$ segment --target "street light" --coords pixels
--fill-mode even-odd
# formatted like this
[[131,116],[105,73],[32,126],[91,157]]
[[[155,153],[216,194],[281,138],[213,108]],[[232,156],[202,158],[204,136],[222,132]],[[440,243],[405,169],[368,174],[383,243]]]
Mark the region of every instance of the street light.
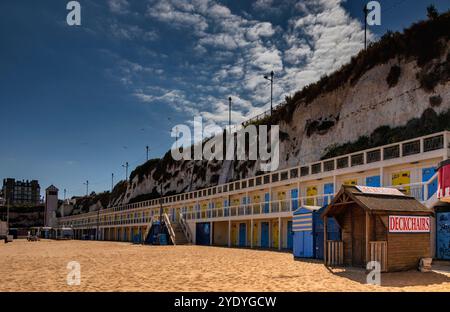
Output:
[[125,182],[127,179],[128,181],[128,169],[129,165],[127,161],[124,165],[121,166],[124,168],[125,168],[126,176]]
[[366,4],[363,9],[364,17],[365,20],[364,21],[365,28],[364,37],[364,48],[366,51],[367,47],[367,20],[369,11],[367,5],[368,4]]
[[228,100],[229,100],[229,127],[231,130],[231,109],[232,99],[230,96]]
[[272,116],[273,108],[273,85],[274,73],[275,72],[271,71],[270,75],[270,79],[267,75],[264,76],[264,80],[265,79],[271,82],[271,104],[270,108],[271,114]]

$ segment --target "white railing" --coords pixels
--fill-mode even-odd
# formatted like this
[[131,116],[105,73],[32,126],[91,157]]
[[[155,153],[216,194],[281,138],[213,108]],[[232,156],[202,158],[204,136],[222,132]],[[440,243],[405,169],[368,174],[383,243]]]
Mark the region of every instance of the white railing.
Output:
[[168,230],[170,237],[172,241],[173,245],[176,245],[175,236],[175,234],[170,221],[169,217],[167,213],[164,213],[163,216],[164,222]]
[[[331,202],[336,194],[322,194],[314,196],[306,196],[292,199],[255,203],[244,204],[214,208],[210,208],[193,211],[188,211],[183,214],[186,220],[212,219],[213,218],[258,215],[291,212],[295,207],[310,206],[317,206],[322,207]],[[151,213],[152,208],[147,208],[141,211],[141,214],[134,218],[134,213],[128,213],[128,215],[133,217],[120,218],[115,218],[112,220],[97,220],[97,213],[95,217],[87,218],[84,216],[74,222],[67,221],[61,225],[88,228],[95,228],[97,225],[102,226],[113,226],[131,224],[144,224],[149,222],[152,217],[155,221],[159,219],[159,213],[154,212],[160,208],[153,209],[153,216]],[[422,202],[425,202],[434,195],[436,190],[431,191],[430,185],[438,180],[436,172],[428,181],[387,187],[404,190],[406,194],[413,197]],[[169,212],[168,217],[173,217]],[[116,213],[113,217],[118,217]],[[147,217],[142,217],[144,213]]]
[[430,187],[431,183],[437,182],[438,174],[437,171],[428,181],[424,182],[415,183],[407,184],[392,186],[387,187],[392,188],[398,189],[404,191],[406,195],[413,197],[421,202],[425,202],[430,198],[436,193],[437,189],[432,191]]
[[[265,185],[279,182],[292,183],[293,180],[311,179],[320,175],[329,174],[334,171],[347,169],[382,161],[395,159],[448,148],[450,132],[445,131],[413,139],[369,149],[307,164],[281,170],[256,177],[249,178],[216,186],[201,190],[175,195],[165,197],[131,204],[119,205],[103,210],[102,213],[110,213],[128,210],[154,208],[158,208],[162,199],[164,207],[176,202],[181,204],[194,201],[200,198],[204,199],[219,196],[223,193],[227,193],[240,192],[244,189],[257,188],[264,188]],[[97,212],[84,213],[84,217],[94,216]],[[61,221],[66,220],[70,220],[71,216],[59,218]]]
[[317,206],[321,207],[331,202],[335,194],[322,194],[324,195],[308,196],[285,200],[281,200],[265,202],[236,205],[217,208],[210,208],[201,210],[185,212],[186,219],[189,220],[208,219],[226,217],[245,216],[249,216],[280,213],[290,213],[296,208],[304,206]]

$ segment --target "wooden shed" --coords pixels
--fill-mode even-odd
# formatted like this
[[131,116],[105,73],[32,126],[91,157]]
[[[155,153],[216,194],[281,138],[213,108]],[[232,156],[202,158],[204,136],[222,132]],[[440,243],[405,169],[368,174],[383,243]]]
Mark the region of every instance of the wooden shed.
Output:
[[413,197],[407,196],[398,190],[389,188],[381,188],[362,186],[343,186],[331,203],[322,214],[325,226],[328,218],[333,216],[341,228],[341,241],[329,241],[326,226],[324,231],[325,265],[346,265],[358,267],[365,267],[369,261],[379,261],[383,272],[401,271],[417,268],[421,258],[431,257],[430,235],[432,211],[423,205]]

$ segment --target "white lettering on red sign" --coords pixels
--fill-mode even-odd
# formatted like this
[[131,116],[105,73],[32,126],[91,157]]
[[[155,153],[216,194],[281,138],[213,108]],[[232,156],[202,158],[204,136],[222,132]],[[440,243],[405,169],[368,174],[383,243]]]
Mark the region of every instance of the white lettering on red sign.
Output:
[[430,233],[430,217],[416,216],[389,216],[389,233]]

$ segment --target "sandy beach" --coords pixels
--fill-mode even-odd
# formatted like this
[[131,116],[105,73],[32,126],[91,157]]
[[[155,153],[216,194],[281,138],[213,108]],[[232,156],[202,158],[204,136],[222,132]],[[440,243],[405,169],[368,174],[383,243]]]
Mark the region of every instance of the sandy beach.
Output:
[[[270,251],[194,246],[146,246],[115,242],[73,241],[60,241],[42,240],[38,242],[28,242],[24,240],[17,240],[8,244],[0,243],[0,291],[239,291],[407,291],[450,291],[450,271],[436,271],[429,273],[422,273],[414,271],[397,273],[382,274],[382,286],[364,285],[365,276],[363,271],[352,269],[335,269],[331,271],[318,261],[294,261],[292,254]],[[81,286],[68,286],[65,280],[69,271],[66,267],[69,261],[78,261],[81,266]]]

